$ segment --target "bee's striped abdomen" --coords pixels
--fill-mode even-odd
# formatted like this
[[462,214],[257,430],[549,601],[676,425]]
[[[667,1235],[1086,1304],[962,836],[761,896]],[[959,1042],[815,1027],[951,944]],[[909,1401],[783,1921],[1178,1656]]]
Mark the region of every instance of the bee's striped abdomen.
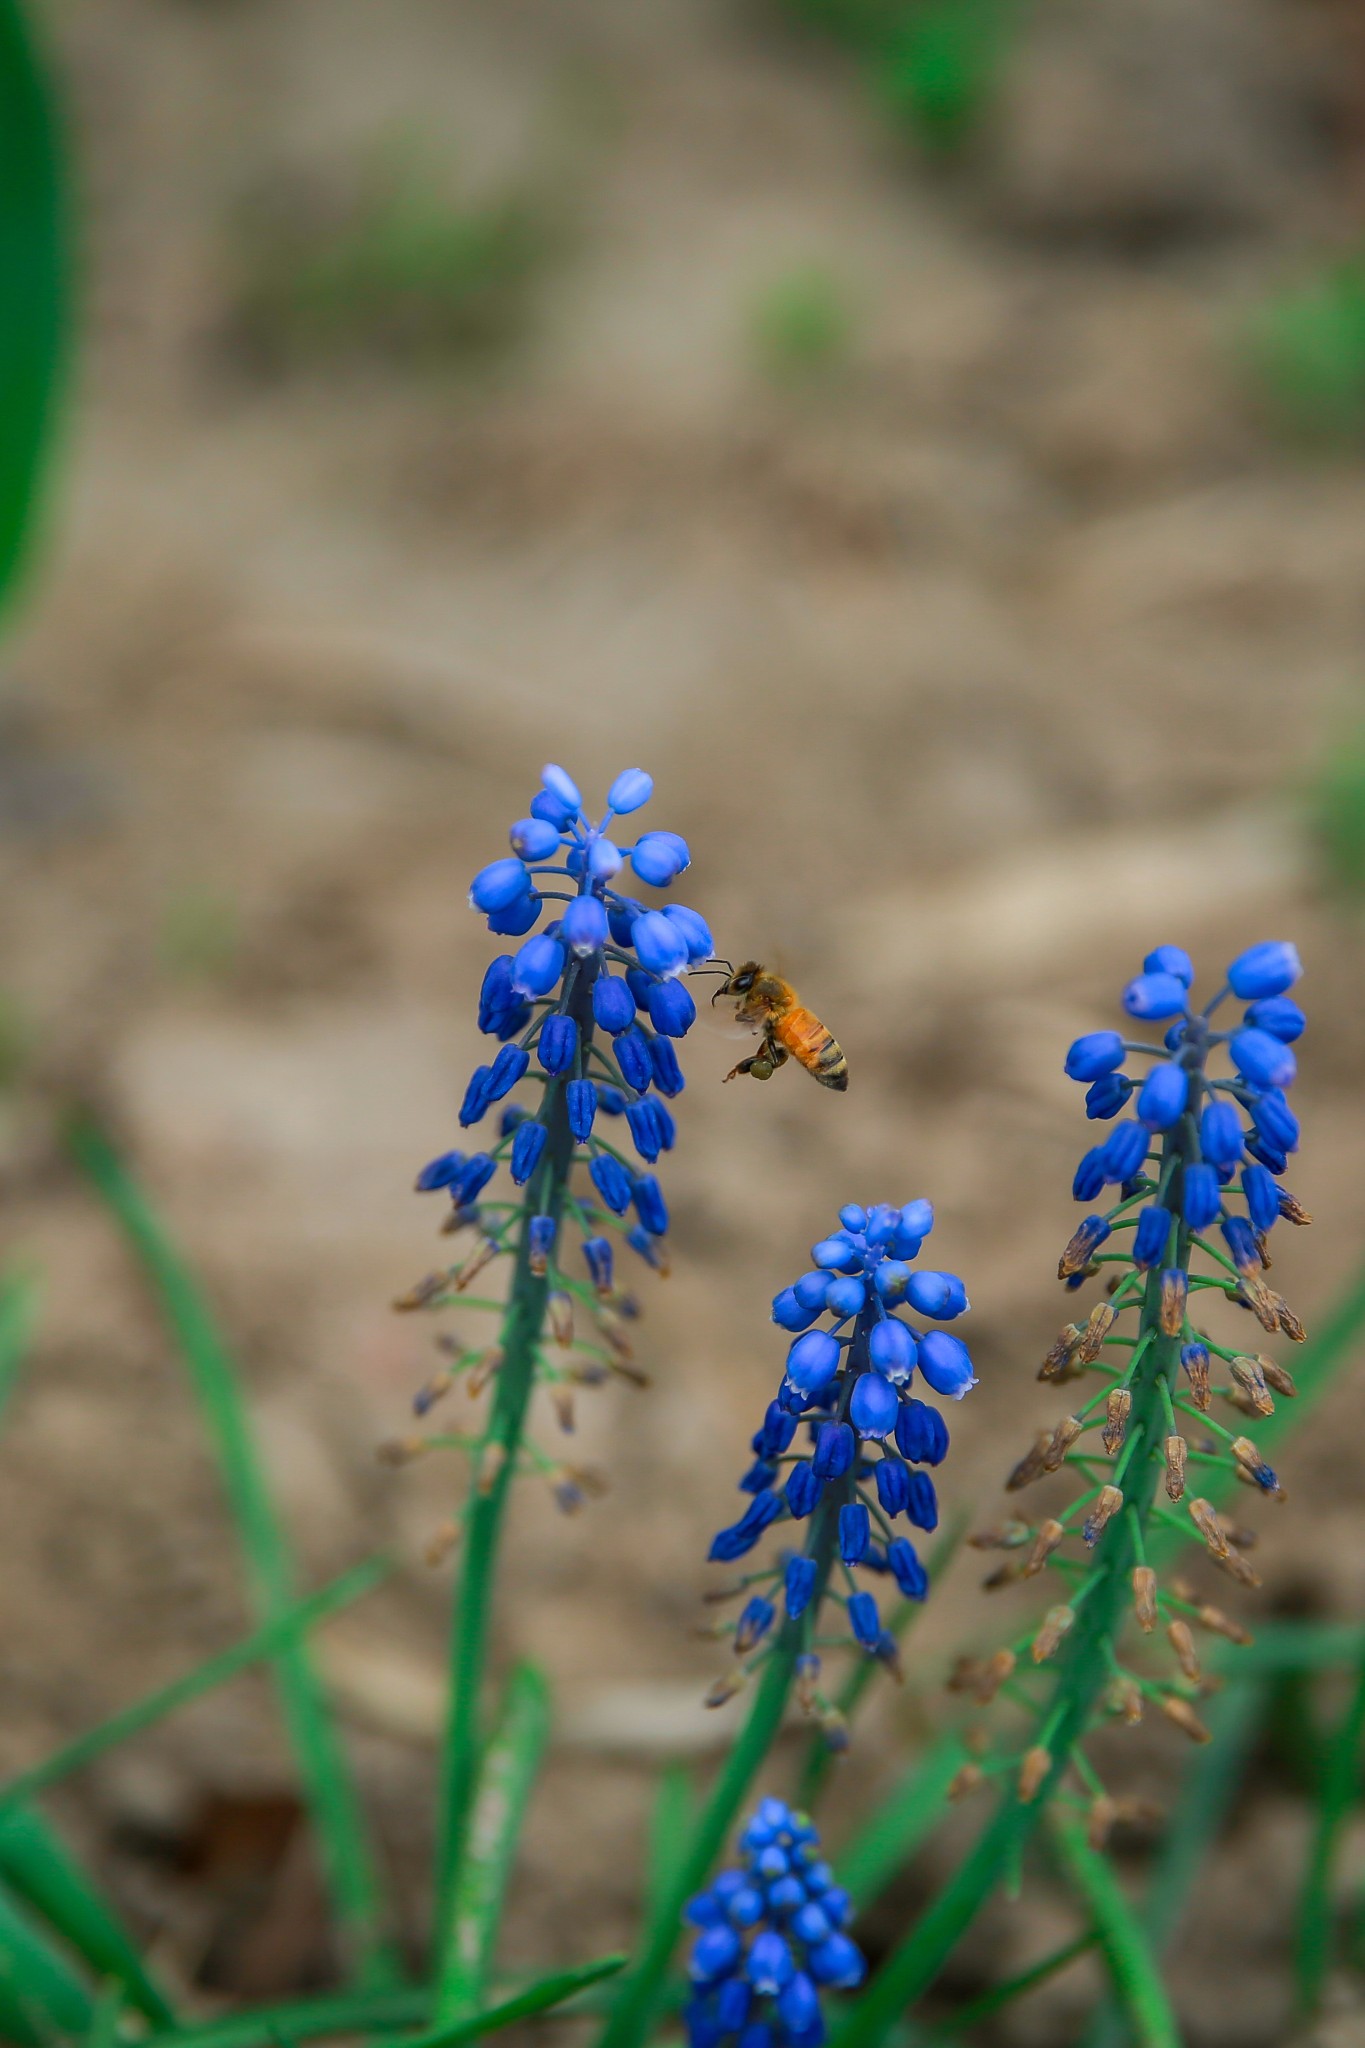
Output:
[[789,1053],[823,1085],[839,1091],[847,1089],[847,1061],[840,1046],[828,1030],[813,1013],[801,1006],[795,1006],[774,1024],[773,1034]]

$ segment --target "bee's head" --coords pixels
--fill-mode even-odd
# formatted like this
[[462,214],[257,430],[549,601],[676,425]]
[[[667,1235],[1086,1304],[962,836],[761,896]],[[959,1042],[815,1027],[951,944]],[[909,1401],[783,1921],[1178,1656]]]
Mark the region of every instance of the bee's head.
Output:
[[722,992],[726,994],[744,995],[751,991],[757,978],[763,972],[760,963],[751,961],[743,964],[736,970]]

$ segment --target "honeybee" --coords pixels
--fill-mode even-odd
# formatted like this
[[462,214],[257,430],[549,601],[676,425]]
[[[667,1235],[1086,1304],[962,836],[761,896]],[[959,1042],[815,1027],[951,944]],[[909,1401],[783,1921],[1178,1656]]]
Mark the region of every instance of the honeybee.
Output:
[[822,1085],[841,1092],[848,1086],[847,1060],[840,1046],[819,1018],[801,1004],[791,984],[761,964],[751,960],[732,970],[726,962],[727,977],[712,998],[713,1003],[722,996],[736,998],[736,1021],[761,1034],[762,1042],[757,1054],[740,1062],[725,1078],[726,1082],[743,1074],[765,1081],[792,1056]]

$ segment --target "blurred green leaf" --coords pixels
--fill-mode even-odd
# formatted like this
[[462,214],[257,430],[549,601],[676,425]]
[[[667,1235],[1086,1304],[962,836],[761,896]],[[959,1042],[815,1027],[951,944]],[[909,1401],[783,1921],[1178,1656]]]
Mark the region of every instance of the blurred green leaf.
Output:
[[25,1273],[12,1271],[0,1278],[0,1415],[4,1411],[26,1357],[36,1321],[39,1293],[37,1281]]
[[169,2001],[146,1970],[134,1944],[72,1858],[38,1815],[21,1808],[0,1813],[0,1875],[23,1901],[43,1917],[79,1954],[93,1974],[115,1979],[120,1996],[160,2028],[176,2024]]
[[1365,426],[1365,258],[1354,257],[1323,269],[1316,277],[1278,294],[1254,316],[1247,330],[1246,348],[1253,369],[1267,395],[1289,425],[1309,434],[1334,439],[1356,436]]
[[520,1665],[509,1682],[501,1718],[484,1752],[470,1814],[468,1839],[461,1856],[451,1909],[450,1939],[444,1946],[444,1974],[437,1990],[435,2013],[438,2022],[454,2021],[479,2010],[492,1960],[507,1886],[530,1793],[548,1738],[551,1700],[547,1680],[535,1666]]
[[1365,713],[1356,713],[1343,719],[1311,771],[1304,794],[1305,822],[1328,893],[1341,901],[1358,903],[1365,898]]
[[93,2005],[86,1987],[1,1886],[0,1891],[0,2037],[36,2048],[53,2035],[85,2034],[92,2023]]
[[918,1759],[897,1790],[884,1800],[843,1852],[836,1864],[837,1882],[849,1890],[859,1910],[868,1904],[917,1849],[945,1813],[949,1783],[968,1756],[959,1736],[948,1733]]
[[1065,1873],[1088,1913],[1120,2003],[1138,2048],[1182,2048],[1180,2031],[1165,1992],[1160,1971],[1141,1920],[1125,1896],[1109,1859],[1089,1847],[1083,1827],[1055,1807],[1048,1818]]
[[852,315],[845,290],[831,272],[813,265],[789,272],[771,283],[759,297],[753,313],[754,337],[760,364],[776,382],[795,382],[827,374],[847,358],[852,334]]
[[51,420],[63,351],[68,261],[62,146],[51,88],[19,0],[0,0],[0,605],[10,593],[32,533],[41,460]]
[[[126,1234],[158,1296],[176,1338],[215,1449],[227,1497],[238,1528],[255,1606],[266,1621],[282,1618],[293,1604],[294,1571],[285,1532],[276,1510],[245,1405],[238,1374],[198,1284],[103,1130],[84,1118],[70,1127],[70,1148]],[[293,1633],[282,1641],[276,1666],[282,1704],[345,1940],[359,1955],[368,1981],[381,1981],[392,1973],[393,1961],[383,1930],[378,1887],[367,1846],[364,1818],[330,1706],[305,1642]]]
[[684,1855],[695,1816],[695,1797],[689,1770],[679,1762],[666,1765],[660,1776],[650,1820],[648,1869],[644,1903],[647,1917],[668,1893]]
[[922,0],[922,4],[905,7],[902,19],[875,71],[879,92],[892,111],[929,148],[945,154],[960,148],[974,127],[993,92],[1014,32],[1014,12],[1005,0]]

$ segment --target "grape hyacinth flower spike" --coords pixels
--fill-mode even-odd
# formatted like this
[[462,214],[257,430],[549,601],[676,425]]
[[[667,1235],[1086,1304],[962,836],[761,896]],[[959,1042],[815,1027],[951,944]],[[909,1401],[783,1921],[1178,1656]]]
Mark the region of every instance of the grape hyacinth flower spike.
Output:
[[829,1865],[821,1859],[818,1833],[810,1819],[777,1798],[763,1798],[740,1836],[741,1863],[719,1873],[685,1908],[685,1919],[697,1930],[688,1967],[692,1991],[684,2014],[689,2048],[720,2048],[729,2041],[750,2048],[819,2048],[827,2035],[821,2001],[824,1991],[856,1988],[866,1972],[863,1955],[844,1930],[853,1909],[849,1894],[836,1885]]
[[960,1277],[913,1265],[934,1222],[932,1205],[922,1199],[899,1208],[886,1204],[841,1209],[837,1230],[812,1248],[812,1268],[774,1298],[772,1318],[790,1337],[784,1377],[753,1440],[754,1461],[739,1484],[750,1500],[741,1515],[714,1537],[711,1560],[730,1563],[747,1556],[771,1527],[788,1543],[778,1563],[744,1574],[729,1592],[745,1601],[732,1632],[736,1663],[708,1697],[716,1705],[733,1695],[782,1641],[786,1655],[797,1653],[798,1696],[836,1746],[844,1740],[841,1719],[818,1690],[819,1659],[809,1647],[823,1605],[842,1606],[851,1642],[898,1670],[898,1644],[866,1579],[889,1583],[906,1601],[921,1602],[929,1591],[927,1574],[907,1529],[928,1532],[936,1527],[939,1508],[930,1472],[946,1455],[949,1435],[938,1406],[919,1398],[919,1386],[942,1400],[961,1399],[976,1383],[970,1355],[959,1336],[924,1324],[952,1322],[970,1306]]
[[[1199,1545],[1212,1566],[1245,1587],[1260,1584],[1245,1551],[1255,1534],[1238,1529],[1210,1498],[1223,1478],[1235,1478],[1259,1495],[1281,1496],[1279,1477],[1252,1440],[1256,1422],[1296,1390],[1290,1373],[1276,1360],[1228,1342],[1207,1315],[1223,1303],[1296,1342],[1305,1335],[1299,1318],[1265,1278],[1274,1226],[1311,1220],[1280,1179],[1300,1136],[1287,1096],[1304,1015],[1287,994],[1301,973],[1293,946],[1269,942],[1232,961],[1223,987],[1203,1009],[1194,1008],[1192,964],[1180,948],[1160,947],[1122,994],[1129,1016],[1167,1025],[1160,1044],[1095,1031],[1074,1041],[1065,1071],[1087,1086],[1087,1115],[1111,1122],[1131,1098],[1135,1112],[1081,1159],[1073,1189],[1078,1200],[1094,1204],[1063,1251],[1058,1276],[1071,1291],[1108,1271],[1102,1300],[1064,1328],[1044,1359],[1038,1378],[1062,1384],[1097,1375],[1104,1384],[1037,1439],[1007,1481],[1016,1492],[1066,1467],[1081,1481],[1081,1498],[1035,1524],[1013,1524],[1005,1537],[1015,1552],[987,1584],[1057,1569],[1067,1576],[1067,1592],[1036,1633],[985,1666],[964,1663],[956,1682],[979,1695],[1013,1674],[1017,1657],[1073,1671],[1101,1648],[1108,1711],[1134,1721],[1148,1701],[1198,1741],[1207,1737],[1195,1707],[1203,1686],[1194,1628],[1245,1641],[1241,1626],[1182,1579],[1160,1580],[1147,1555],[1157,1531],[1175,1532]],[[1044,1735],[1019,1765],[1023,1795],[1031,1796],[1067,1762],[1059,1729],[1045,1721]],[[1114,1647],[1126,1613],[1136,1622],[1139,1643],[1161,1631],[1170,1661],[1143,1655],[1130,1667]],[[1081,1776],[1094,1795],[1097,1836],[1118,1812],[1082,1761]],[[1230,995],[1245,1004],[1241,1020],[1219,1029],[1219,1014]],[[1069,1709],[1062,1722],[1074,1745],[1084,1726]],[[1117,1190],[1107,1207],[1095,1202],[1106,1186]]]
[[[627,867],[649,890],[665,890],[691,864],[687,844],[671,831],[644,831],[627,844],[618,826],[649,802],[652,779],[640,768],[616,775],[600,822],[588,818],[577,786],[563,768],[550,765],[526,815],[510,827],[510,852],[476,874],[468,898],[494,935],[518,942],[492,960],[479,991],[478,1026],[496,1047],[469,1079],[458,1115],[462,1128],[491,1131],[443,1152],[420,1170],[416,1188],[449,1197],[443,1229],[472,1240],[461,1261],[421,1282],[395,1305],[419,1310],[457,1303],[501,1318],[496,1343],[442,1337],[443,1368],[415,1397],[419,1416],[460,1381],[472,1395],[492,1386],[482,1425],[391,1446],[397,1458],[438,1445],[468,1454],[474,1482],[459,1520],[449,1524],[443,1543],[466,1542],[465,1576],[457,1601],[441,1885],[448,1900],[483,1734],[479,1706],[493,1576],[506,1493],[514,1473],[530,1469],[546,1476],[561,1507],[571,1512],[598,1483],[592,1473],[548,1454],[525,1435],[533,1389],[549,1392],[561,1432],[573,1431],[575,1391],[617,1374],[635,1381],[630,1326],[639,1309],[620,1285],[618,1247],[658,1272],[667,1272],[668,1206],[655,1166],[676,1140],[671,1102],[685,1087],[676,1049],[696,1014],[683,976],[712,955],[711,935],[699,913],[672,902],[653,908],[620,887]],[[504,1260],[512,1270],[505,1300],[471,1298],[472,1281]]]

